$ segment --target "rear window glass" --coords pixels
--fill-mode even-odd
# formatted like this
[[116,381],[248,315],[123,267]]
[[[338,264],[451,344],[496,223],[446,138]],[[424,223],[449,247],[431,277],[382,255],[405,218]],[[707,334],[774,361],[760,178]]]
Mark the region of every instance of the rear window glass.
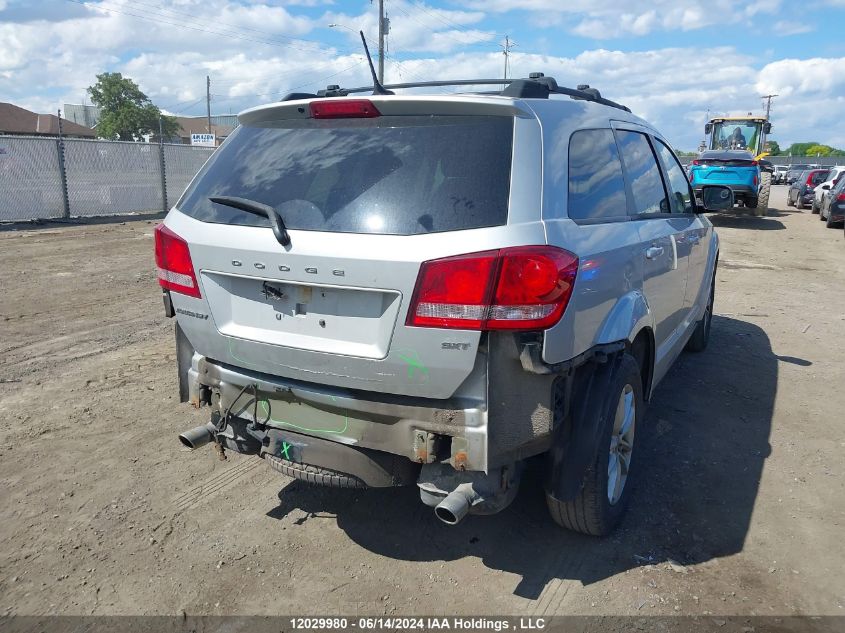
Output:
[[597,129],[577,131],[571,135],[569,153],[569,195],[568,199],[569,217],[578,220],[589,220],[627,216],[627,205],[622,167],[613,134],[610,129]]
[[267,219],[208,201],[208,196],[237,196],[274,207],[289,229],[341,232],[405,235],[505,225],[507,218],[513,130],[512,117],[471,116],[382,117],[369,119],[282,121],[238,128],[208,162],[177,205],[181,212],[206,222],[269,227]]

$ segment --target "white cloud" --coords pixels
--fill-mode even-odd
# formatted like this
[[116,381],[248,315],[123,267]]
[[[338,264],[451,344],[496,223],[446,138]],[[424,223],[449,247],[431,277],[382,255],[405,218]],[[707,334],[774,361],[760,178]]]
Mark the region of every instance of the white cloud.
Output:
[[777,21],[773,26],[773,31],[779,35],[784,36],[807,33],[814,30],[813,26],[806,24],[793,21],[784,21]]
[[733,29],[739,23],[745,26],[753,24],[754,19],[761,14],[774,14],[779,12],[781,0],[711,0],[703,4],[700,0],[628,0],[620,6],[618,0],[573,0],[565,2],[558,0],[475,0],[469,5],[491,12],[503,13],[520,10],[531,12],[533,25],[540,26],[568,24],[571,32],[586,37],[602,40],[628,36],[640,36],[657,31],[691,31],[710,26],[729,24]]

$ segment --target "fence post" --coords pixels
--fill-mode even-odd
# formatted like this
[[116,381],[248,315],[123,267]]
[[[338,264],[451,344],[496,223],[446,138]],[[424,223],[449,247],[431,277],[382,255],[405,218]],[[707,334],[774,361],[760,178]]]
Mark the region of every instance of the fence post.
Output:
[[162,210],[165,215],[168,211],[168,204],[166,180],[166,165],[163,142],[163,132],[162,119],[160,115],[159,122],[159,143],[160,165],[161,188],[162,196]]
[[62,218],[66,219],[70,218],[70,209],[68,188],[65,161],[65,157],[61,114],[61,110],[58,110],[58,126],[59,136],[56,142],[57,148],[58,162],[63,199],[63,213]]

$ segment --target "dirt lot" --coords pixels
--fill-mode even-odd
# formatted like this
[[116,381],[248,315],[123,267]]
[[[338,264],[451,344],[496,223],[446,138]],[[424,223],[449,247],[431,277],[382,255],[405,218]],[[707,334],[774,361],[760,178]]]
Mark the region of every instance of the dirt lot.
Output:
[[177,403],[172,321],[165,319],[153,271],[152,220],[0,231],[0,614],[275,614],[279,613],[408,614],[845,614],[845,432],[845,362],[845,241],[842,230],[828,230],[814,215],[786,210],[784,188],[776,188],[769,218],[714,217],[722,242],[711,347],[701,355],[684,355],[653,397],[638,454],[642,468],[631,510],[618,533],[604,541],[568,533],[551,524],[536,480],[526,480],[516,502],[497,518],[471,517],[451,529],[437,521],[413,488],[356,492],[310,488],[278,475],[257,459],[234,455],[220,463],[210,448],[184,453],[175,436],[208,416]]

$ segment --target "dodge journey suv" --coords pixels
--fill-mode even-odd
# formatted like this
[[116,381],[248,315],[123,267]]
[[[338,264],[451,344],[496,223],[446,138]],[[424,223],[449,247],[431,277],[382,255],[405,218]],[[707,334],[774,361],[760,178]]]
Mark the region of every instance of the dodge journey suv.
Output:
[[417,485],[421,498],[446,523],[456,524],[468,513],[493,514],[513,500],[527,459],[539,464],[552,518],[562,526],[593,535],[608,534],[621,518],[629,498],[645,404],[682,349],[704,350],[710,330],[719,241],[703,211],[731,208],[733,193],[723,186],[704,186],[701,207],[670,145],[651,125],[587,86],[569,90],[537,72],[529,78],[507,81],[502,91],[431,96],[378,90],[363,98],[336,86],[242,112],[239,126],[209,160],[156,231],[156,258],[167,316],[175,316],[179,385],[181,400],[210,409],[210,423],[180,435],[183,445],[256,455],[285,475],[317,484],[340,487]]

